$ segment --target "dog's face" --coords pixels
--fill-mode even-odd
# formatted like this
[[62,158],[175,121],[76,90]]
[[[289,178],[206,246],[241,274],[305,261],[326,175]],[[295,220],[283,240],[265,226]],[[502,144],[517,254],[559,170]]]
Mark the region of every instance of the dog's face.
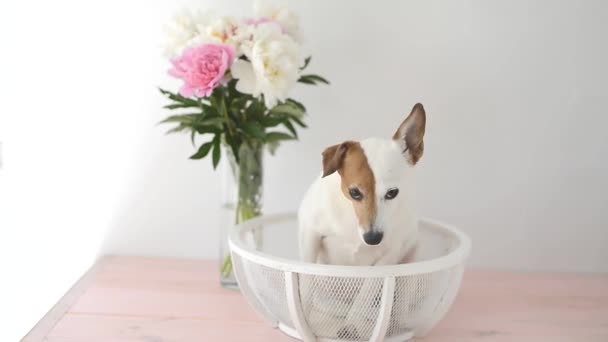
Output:
[[399,229],[398,224],[394,219],[399,217],[399,211],[408,209],[412,205],[413,179],[413,168],[421,157],[424,149],[423,138],[425,130],[426,115],[422,104],[416,104],[409,115],[399,127],[391,139],[367,139],[360,142],[350,141],[329,147],[323,153],[323,178],[337,171],[341,177],[341,186],[344,196],[351,202],[359,224],[359,232],[364,243],[368,245],[377,245],[381,243],[385,234],[392,229]]

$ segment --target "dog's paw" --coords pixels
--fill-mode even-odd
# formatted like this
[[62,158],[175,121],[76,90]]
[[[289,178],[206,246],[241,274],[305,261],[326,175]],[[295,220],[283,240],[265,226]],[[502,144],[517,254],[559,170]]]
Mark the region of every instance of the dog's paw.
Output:
[[357,340],[359,339],[359,335],[354,325],[350,324],[341,328],[337,333],[337,337],[341,339],[353,340]]

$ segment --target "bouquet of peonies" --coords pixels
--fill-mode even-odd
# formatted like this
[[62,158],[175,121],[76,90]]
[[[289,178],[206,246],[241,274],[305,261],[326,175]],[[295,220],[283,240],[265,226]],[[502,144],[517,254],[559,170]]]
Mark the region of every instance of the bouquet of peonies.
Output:
[[[172,65],[169,74],[183,82],[179,92],[159,89],[171,101],[164,107],[176,113],[161,122],[175,125],[167,133],[185,132],[190,134],[194,145],[197,134],[209,138],[199,146],[190,159],[202,159],[210,154],[213,166],[217,167],[223,150],[231,165],[238,185],[238,196],[235,216],[237,224],[261,214],[262,149],[267,146],[273,154],[281,141],[297,139],[297,127],[306,127],[304,120],[306,109],[301,103],[287,95],[296,83],[310,84],[329,83],[322,76],[304,73],[312,57],[303,58],[299,41],[298,20],[295,14],[288,9],[267,4],[255,3],[253,17],[241,19],[227,16],[215,16],[207,13],[184,11],[176,16],[170,30],[170,40],[166,51]],[[222,268],[225,275],[232,268],[227,257]]]

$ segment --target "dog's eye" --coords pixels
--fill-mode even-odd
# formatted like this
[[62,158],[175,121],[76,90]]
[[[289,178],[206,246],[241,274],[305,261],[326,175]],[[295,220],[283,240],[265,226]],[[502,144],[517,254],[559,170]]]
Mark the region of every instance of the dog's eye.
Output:
[[362,200],[363,196],[359,189],[355,188],[351,188],[350,190],[349,188],[349,193],[352,199],[359,201]]
[[397,188],[393,188],[393,189],[388,190],[386,194],[385,195],[385,199],[388,200],[394,199],[397,195],[398,195],[399,191]]

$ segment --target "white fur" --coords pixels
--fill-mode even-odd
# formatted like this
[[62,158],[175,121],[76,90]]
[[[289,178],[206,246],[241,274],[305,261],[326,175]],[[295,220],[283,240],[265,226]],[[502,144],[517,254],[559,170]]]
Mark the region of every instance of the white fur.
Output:
[[[414,206],[415,192],[414,167],[403,153],[404,146],[394,140],[374,139],[365,139],[361,144],[375,179],[377,213],[373,226],[384,233],[381,243],[374,246],[365,244],[362,237],[363,230],[359,225],[352,203],[346,198],[341,190],[341,176],[336,172],[324,178],[319,177],[310,187],[299,209],[300,243],[301,258],[308,262],[343,265],[359,265],[363,266],[397,264],[413,256],[418,236],[418,229]],[[373,304],[373,299],[380,293],[369,295],[376,288],[373,280],[365,280],[351,300],[351,305],[346,318],[334,317],[329,319],[326,314],[316,314],[312,311],[309,318],[313,320],[319,318],[336,320],[335,326],[339,326],[337,322],[344,324],[342,329],[355,329],[365,324],[368,315],[374,316],[376,308]],[[390,188],[399,188],[399,194],[393,200],[385,200],[384,196]],[[318,303],[318,311],[323,312],[327,310],[327,303]],[[340,338],[340,329],[335,334]],[[303,292],[309,291],[304,285]]]
[[[360,265],[364,266],[394,264],[402,262],[413,249],[417,241],[418,228],[414,205],[415,194],[414,167],[403,153],[403,146],[394,140],[371,138],[360,142],[375,178],[377,213],[374,226],[385,234],[380,244],[375,246],[366,245],[362,239],[362,231],[350,200],[346,198],[341,190],[341,178],[337,172],[326,177],[315,180],[307,192],[299,208],[300,244],[300,253],[303,260],[309,262],[344,265]],[[399,188],[399,195],[392,200],[384,200],[384,194],[391,188]]]

